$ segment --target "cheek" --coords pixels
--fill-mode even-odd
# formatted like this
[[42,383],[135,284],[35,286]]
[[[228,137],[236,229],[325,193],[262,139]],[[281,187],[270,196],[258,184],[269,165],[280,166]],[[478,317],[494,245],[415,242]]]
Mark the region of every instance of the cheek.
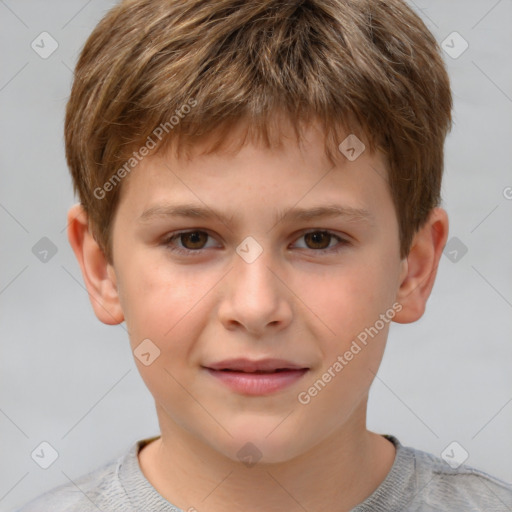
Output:
[[146,261],[138,263],[134,260],[132,265],[125,269],[122,290],[120,298],[127,325],[134,342],[142,336],[157,339],[163,341],[171,335],[176,325],[185,320],[188,314],[200,299],[202,287],[194,280],[184,272],[172,272],[161,264],[150,264]]
[[366,326],[371,320],[372,324],[391,305],[394,294],[392,272],[381,266],[362,261],[357,265],[349,265],[342,267],[330,269],[328,274],[321,277],[309,275],[302,278],[298,284],[300,297],[303,297],[303,301],[325,326],[335,333],[344,336],[357,334],[351,330]]
[[[338,392],[343,393],[343,389],[351,389],[357,394],[369,386],[380,364],[384,351],[388,330],[395,313],[393,307],[396,288],[395,275],[397,270],[382,257],[379,262],[361,258],[357,264],[349,265],[321,279],[312,278],[309,284],[317,284],[307,296],[307,305],[315,314],[312,321],[321,326],[315,329],[322,341],[320,345],[323,356],[323,372],[330,369],[337,376],[333,380],[333,385],[329,384],[330,391],[324,395],[325,400],[331,392],[335,400]],[[339,356],[342,356],[342,362],[333,368]],[[306,293],[304,287],[301,294]]]
[[[204,310],[207,301],[202,301],[204,290],[202,286],[185,273],[167,272],[160,267],[142,266],[143,271],[131,272],[125,288],[125,300],[127,307],[126,321],[129,331],[130,342],[141,377],[157,402],[164,403],[172,397],[173,407],[179,408],[187,404],[187,395],[179,383],[187,385],[190,357],[207,317]],[[157,347],[153,349],[158,355],[151,364],[146,366],[137,356],[138,347],[147,338]]]

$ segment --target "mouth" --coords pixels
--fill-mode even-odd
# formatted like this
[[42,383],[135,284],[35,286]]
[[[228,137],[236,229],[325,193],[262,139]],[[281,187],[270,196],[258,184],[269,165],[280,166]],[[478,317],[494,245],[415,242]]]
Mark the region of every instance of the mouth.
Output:
[[216,370],[215,371],[231,372],[238,373],[266,374],[277,373],[281,372],[292,371],[299,371],[294,369],[286,368],[278,368],[274,370],[262,370],[246,371],[238,369],[234,369],[224,368],[226,369]]
[[270,359],[255,361],[244,359],[237,359],[235,360],[223,361],[202,367],[219,382],[236,392],[240,394],[258,396],[271,394],[292,385],[297,382],[309,371],[309,367],[282,360]]
[[221,361],[207,365],[206,368],[217,371],[237,372],[246,373],[274,373],[297,370],[307,370],[310,368],[284,359],[267,359],[253,360],[242,358],[236,358],[238,359],[233,359]]

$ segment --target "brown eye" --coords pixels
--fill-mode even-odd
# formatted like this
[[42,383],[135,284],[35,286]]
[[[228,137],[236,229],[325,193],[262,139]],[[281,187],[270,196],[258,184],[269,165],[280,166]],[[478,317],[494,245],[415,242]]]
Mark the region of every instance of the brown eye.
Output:
[[[332,234],[326,231],[316,231],[314,232],[306,233],[303,238],[305,239],[309,248],[314,249],[320,249],[320,250],[328,248],[328,247],[333,236]],[[312,244],[312,246],[309,245]]]
[[165,247],[176,254],[193,256],[200,255],[205,247],[210,236],[207,232],[200,230],[194,230],[196,231],[180,232],[168,237],[162,242]]
[[186,249],[195,250],[202,249],[206,243],[209,235],[205,232],[201,231],[194,231],[192,232],[188,232],[177,235],[183,245]]

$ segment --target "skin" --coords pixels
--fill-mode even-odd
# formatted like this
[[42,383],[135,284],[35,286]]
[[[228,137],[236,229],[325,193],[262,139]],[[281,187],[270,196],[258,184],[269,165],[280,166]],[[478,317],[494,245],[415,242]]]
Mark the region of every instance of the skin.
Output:
[[[191,507],[205,512],[256,511],[348,511],[371,495],[389,473],[395,457],[395,448],[387,439],[366,429],[366,410],[369,390],[384,353],[389,323],[306,405],[298,402],[298,394],[309,389],[350,347],[353,340],[395,304],[402,306],[392,320],[406,324],[422,317],[448,233],[447,212],[437,207],[415,237],[408,257],[401,260],[397,217],[386,181],[384,154],[364,152],[352,163],[340,153],[334,169],[324,156],[322,134],[315,124],[308,127],[301,147],[291,137],[290,126],[283,123],[282,132],[289,142],[272,149],[248,142],[239,150],[200,155],[201,145],[191,159],[178,159],[170,151],[145,158],[123,182],[121,198],[113,224],[113,264],[109,265],[89,230],[87,216],[78,204],[68,211],[68,239],[78,259],[96,316],[105,324],[127,323],[132,351],[148,337],[160,350],[160,356],[147,367],[135,358],[139,371],[155,400],[162,435],[138,453],[143,474],[164,498],[186,511]],[[231,357],[282,357],[310,369],[298,383],[268,396],[251,396],[235,393],[205,372],[202,366]],[[230,221],[161,217],[140,221],[141,213],[159,203],[192,203],[226,213]],[[369,218],[347,216],[307,220],[282,220],[278,214],[287,208],[321,206],[327,203],[367,210]],[[248,235],[255,239],[264,252],[249,264],[235,250]],[[263,454],[257,464],[248,468],[236,455],[249,440]],[[174,232],[193,229],[206,231],[194,240],[177,237],[171,246],[166,240]],[[310,238],[304,232],[327,230],[347,241],[341,244],[336,237]],[[190,250],[186,256],[172,252],[170,246]]]

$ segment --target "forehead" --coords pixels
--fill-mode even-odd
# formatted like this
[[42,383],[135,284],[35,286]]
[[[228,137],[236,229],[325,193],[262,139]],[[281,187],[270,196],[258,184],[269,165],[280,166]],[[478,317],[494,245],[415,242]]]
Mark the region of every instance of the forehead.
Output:
[[[293,128],[285,123],[281,127],[280,144],[271,146],[250,139],[241,144],[245,128],[242,124],[237,126],[220,149],[212,152],[212,139],[207,138],[187,152],[180,152],[171,143],[164,150],[143,159],[127,178],[123,184],[120,202],[131,207],[143,221],[155,216],[173,213],[184,216],[184,211],[189,217],[206,218],[208,209],[213,205],[222,206],[228,216],[230,202],[246,210],[253,203],[275,208],[276,216],[288,213],[298,219],[314,216],[304,208],[311,202],[329,204],[333,215],[337,199],[343,199],[345,211],[353,217],[370,217],[371,204],[363,205],[365,196],[367,203],[388,188],[385,156],[380,152],[371,153],[355,134],[342,134],[342,139],[332,162],[326,153],[325,137],[318,124],[311,124],[303,129],[300,141],[295,138]],[[187,207],[178,208],[177,199]],[[315,212],[330,215],[327,211]],[[297,206],[292,213],[291,205]]]

